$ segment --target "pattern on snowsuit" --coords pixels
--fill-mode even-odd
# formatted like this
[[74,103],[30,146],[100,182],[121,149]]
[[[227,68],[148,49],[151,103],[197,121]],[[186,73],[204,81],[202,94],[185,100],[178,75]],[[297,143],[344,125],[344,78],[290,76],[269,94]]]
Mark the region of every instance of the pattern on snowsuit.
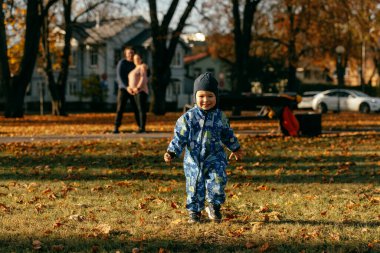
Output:
[[180,117],[177,121],[174,131],[174,137],[168,147],[168,152],[175,153],[176,157],[179,157],[185,148],[184,165],[184,170],[186,178],[186,184],[187,200],[186,207],[188,210],[198,212],[204,209],[204,204],[206,198],[209,203],[219,205],[225,202],[225,194],[224,189],[227,182],[227,176],[225,170],[227,163],[227,158],[224,149],[224,145],[231,151],[237,151],[240,147],[239,143],[232,130],[225,114],[218,109],[204,111],[196,105]]

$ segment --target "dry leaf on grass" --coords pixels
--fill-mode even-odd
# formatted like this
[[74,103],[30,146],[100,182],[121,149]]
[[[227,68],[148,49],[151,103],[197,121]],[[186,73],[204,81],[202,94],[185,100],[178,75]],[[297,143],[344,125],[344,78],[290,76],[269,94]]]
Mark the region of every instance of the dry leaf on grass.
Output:
[[170,187],[168,187],[160,186],[158,190],[160,192],[171,192],[174,190]]
[[174,209],[178,209],[179,207],[179,205],[177,203],[173,202],[171,202],[171,207]]
[[111,226],[108,224],[100,224],[94,228],[93,231],[97,233],[98,234],[108,235],[109,234],[111,230]]
[[264,205],[266,206],[260,206],[260,208],[256,210],[254,211],[258,213],[263,213],[270,212],[270,209],[268,205]]
[[73,220],[81,222],[85,220],[85,217],[83,215],[79,215],[75,214],[77,215],[70,215],[69,218],[71,220]]
[[265,243],[260,247],[259,252],[264,252],[268,250],[270,246],[268,242]]
[[54,245],[50,248],[54,251],[63,251],[65,249],[64,246],[65,245]]
[[5,205],[6,204],[0,203],[0,211],[5,212],[10,212],[10,208]]
[[170,223],[176,225],[180,224],[182,220],[181,219],[178,219],[174,220]]
[[255,244],[250,242],[247,242],[245,245],[245,246],[247,249],[251,249],[255,247]]
[[32,248],[35,250],[38,250],[42,248],[42,244],[41,241],[37,240],[33,240],[32,244]]

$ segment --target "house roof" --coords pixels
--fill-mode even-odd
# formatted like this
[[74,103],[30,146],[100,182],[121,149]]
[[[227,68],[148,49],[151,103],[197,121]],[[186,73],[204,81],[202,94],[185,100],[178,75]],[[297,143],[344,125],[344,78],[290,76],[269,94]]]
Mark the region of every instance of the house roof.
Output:
[[152,29],[149,28],[145,29],[136,36],[134,37],[125,44],[133,46],[142,45],[147,46],[146,44],[150,42],[151,34],[151,30]]
[[148,23],[143,17],[139,16],[130,16],[132,17],[118,18],[120,19],[108,20],[102,21],[98,24],[94,21],[82,23],[75,27],[75,31],[79,37],[81,37],[83,43],[90,44],[102,43],[107,39],[112,37],[116,35],[122,31],[127,27],[129,27],[138,23],[141,23],[148,26]]
[[[151,30],[148,22],[141,16],[132,16],[118,19],[110,20],[103,20],[97,25],[96,21],[85,22],[78,24],[74,27],[74,37],[84,44],[102,44],[107,40],[112,38],[124,30],[131,27],[136,26],[139,32],[127,41],[123,41],[123,45],[138,46],[148,47],[152,44]],[[179,39],[179,44],[183,46],[186,50],[190,47],[181,39]]]
[[188,64],[198,61],[207,57],[210,56],[209,53],[205,52],[201,53],[195,55],[185,56],[184,59],[184,63],[187,64]]

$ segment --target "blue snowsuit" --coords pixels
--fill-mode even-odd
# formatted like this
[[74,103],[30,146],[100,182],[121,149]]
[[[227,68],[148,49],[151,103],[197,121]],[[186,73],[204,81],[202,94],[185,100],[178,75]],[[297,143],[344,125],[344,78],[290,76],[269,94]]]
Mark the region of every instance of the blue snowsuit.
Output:
[[225,194],[224,189],[227,182],[227,176],[225,170],[227,163],[227,158],[224,149],[224,145],[233,152],[238,150],[240,146],[238,141],[230,127],[227,117],[220,109],[213,109],[206,112],[196,105],[180,117],[177,121],[174,131],[174,138],[170,143],[167,151],[175,154],[176,158],[180,156],[185,147],[184,166],[184,170],[186,178],[186,185],[187,199],[186,208],[190,211],[199,212],[204,209],[204,204],[206,197],[208,202],[214,205],[221,205],[225,200]]

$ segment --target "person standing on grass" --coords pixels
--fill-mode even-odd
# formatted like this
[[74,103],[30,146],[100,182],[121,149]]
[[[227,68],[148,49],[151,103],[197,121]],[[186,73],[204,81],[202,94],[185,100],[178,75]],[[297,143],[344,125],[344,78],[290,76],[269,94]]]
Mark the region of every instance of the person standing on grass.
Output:
[[127,92],[128,84],[129,86],[128,79],[128,74],[135,68],[135,64],[133,63],[134,51],[132,47],[126,47],[124,50],[124,57],[126,58],[120,60],[117,65],[116,73],[116,77],[118,86],[117,103],[117,107],[113,133],[118,134],[119,132],[119,126],[120,128],[127,101],[129,100],[133,109],[136,114],[136,107],[134,99],[132,95]]
[[136,53],[133,58],[134,63],[136,67],[128,74],[129,84],[127,90],[129,94],[133,95],[135,101],[136,107],[135,116],[137,124],[139,128],[137,133],[144,133],[145,131],[146,120],[147,106],[147,100],[149,92],[148,85],[148,67],[142,60],[141,55]]
[[201,212],[205,207],[205,199],[208,203],[206,211],[210,220],[220,222],[222,218],[220,210],[221,206],[225,201],[225,188],[227,181],[226,169],[227,163],[227,159],[224,149],[224,145],[232,152],[229,157],[230,160],[233,156],[236,160],[240,160],[242,156],[240,145],[229,124],[227,117],[218,107],[218,83],[211,73],[206,72],[198,77],[194,83],[194,97],[197,104],[185,113],[177,120],[174,132],[174,137],[170,143],[164,156],[165,162],[171,162],[173,158],[179,157],[185,148],[184,164],[184,168],[186,179],[186,188],[187,196],[186,207],[189,212],[189,223],[196,223],[201,221]]

